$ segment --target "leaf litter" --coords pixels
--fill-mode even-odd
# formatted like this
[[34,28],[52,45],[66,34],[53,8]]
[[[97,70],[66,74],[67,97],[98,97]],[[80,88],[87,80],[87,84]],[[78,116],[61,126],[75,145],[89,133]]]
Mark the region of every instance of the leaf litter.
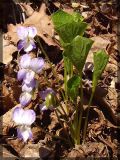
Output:
[[[114,79],[115,76],[118,79],[119,68],[120,66],[118,65],[120,58],[118,54],[120,52],[116,46],[117,44],[117,40],[116,36],[117,32],[116,27],[117,16],[111,3],[94,2],[94,4],[92,0],[87,4],[84,2],[72,3],[71,5],[70,1],[65,1],[65,3],[57,1],[58,2],[51,2],[52,6],[56,6],[57,9],[62,8],[66,11],[71,12],[75,10],[81,12],[89,26],[86,32],[86,36],[90,38],[96,40],[89,55],[87,62],[93,64],[92,59],[93,55],[91,54],[97,50],[95,49],[103,48],[107,51],[110,56],[109,62],[102,76],[94,98],[92,106],[93,110],[90,111],[89,123],[88,130],[87,143],[80,148],[76,146],[74,149],[69,148],[62,138],[60,139],[56,136],[54,136],[56,132],[58,136],[65,135],[65,131],[60,129],[62,128],[53,112],[46,111],[44,114],[37,112],[37,118],[36,123],[32,130],[33,130],[33,135],[35,142],[30,142],[27,144],[23,144],[23,142],[17,139],[15,132],[11,131],[13,127],[14,131],[14,123],[11,123],[11,115],[13,108],[12,108],[18,99],[21,92],[20,87],[21,84],[18,83],[16,79],[16,72],[17,68],[16,59],[14,59],[13,54],[16,50],[17,52],[16,43],[18,40],[16,32],[16,27],[22,24],[12,25],[14,24],[6,24],[8,27],[8,32],[3,34],[3,56],[3,63],[6,64],[4,69],[1,71],[4,71],[4,79],[2,79],[2,101],[3,109],[1,112],[1,118],[3,118],[3,133],[1,142],[5,147],[5,157],[7,157],[6,154],[13,157],[33,157],[50,158],[54,159],[62,157],[73,158],[89,158],[93,156],[96,157],[103,157],[116,158],[118,153],[117,152],[119,149],[117,132],[120,130],[118,126],[120,121],[119,110],[119,103],[118,99],[119,91],[116,87],[120,82]],[[38,35],[44,46],[53,63],[56,63],[56,70],[60,76],[58,78],[60,83],[63,82],[62,64],[61,60],[61,56],[62,49],[59,44],[59,40],[54,30],[50,15],[46,11],[53,8],[47,3],[40,3],[40,7],[38,5],[36,10],[31,7],[30,4],[20,4],[22,8],[26,13],[27,17],[22,25],[27,26],[32,25],[36,27],[38,31]],[[51,74],[51,69],[46,67],[45,71],[49,78],[48,79],[49,83],[53,84],[53,87],[57,89],[57,82],[53,78]],[[87,99],[91,93],[91,79],[88,79],[88,86],[83,88]],[[40,79],[42,79],[42,85],[44,88],[45,84],[44,75],[41,75]],[[90,73],[85,70],[85,77],[92,73]],[[57,70],[60,65],[61,69]],[[54,56],[50,55],[54,53]]]

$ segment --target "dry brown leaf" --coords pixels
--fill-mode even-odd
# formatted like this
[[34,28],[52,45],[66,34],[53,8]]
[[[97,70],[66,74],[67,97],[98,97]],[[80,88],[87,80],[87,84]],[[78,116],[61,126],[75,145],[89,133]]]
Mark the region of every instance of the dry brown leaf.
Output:
[[22,157],[36,158],[40,157],[39,156],[39,150],[40,144],[28,144],[23,148],[21,149],[20,154]]
[[[30,17],[26,19],[23,25],[24,26],[35,26],[37,29],[37,35],[41,37],[45,42],[49,46],[57,46],[59,47],[58,43],[55,42],[55,40],[53,40],[54,33],[54,29],[50,16],[49,17],[46,13],[46,5],[43,3],[40,8],[39,12],[37,12],[35,11]],[[21,24],[18,24],[15,26],[11,24],[9,25],[8,26],[8,31],[6,35],[10,38],[10,42],[14,43],[16,46],[16,44],[19,39],[17,35],[16,30],[17,26],[21,26]],[[4,63],[8,63],[11,59],[11,54],[18,49],[13,45],[7,45],[9,46],[4,46],[3,51],[4,58],[3,61]],[[6,39],[5,42],[3,43],[6,43]]]
[[3,147],[3,152],[2,150],[3,158],[5,158],[16,159],[17,157],[10,153],[7,149]]
[[32,15],[34,11],[32,7],[28,4],[22,3],[20,3],[20,7],[21,6],[23,10],[26,14],[28,17]]
[[57,46],[59,45],[51,38],[55,35],[53,35],[54,33],[54,29],[50,16],[49,17],[46,13],[46,7],[44,3],[43,3],[40,8],[39,12],[34,12],[32,16],[27,19],[26,20],[24,24],[26,26],[33,25],[37,28],[37,32],[38,36],[40,36],[48,45]]

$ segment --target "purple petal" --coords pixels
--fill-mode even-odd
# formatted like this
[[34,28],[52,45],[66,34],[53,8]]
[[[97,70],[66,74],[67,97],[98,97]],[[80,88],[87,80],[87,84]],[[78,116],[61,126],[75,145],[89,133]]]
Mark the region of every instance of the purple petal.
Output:
[[31,125],[35,120],[36,119],[36,115],[34,111],[35,110],[28,109],[30,110],[25,110],[23,114],[23,121],[22,119],[23,123],[23,124],[27,125]]
[[43,69],[44,65],[44,59],[42,58],[34,58],[31,60],[30,67],[34,72],[39,73],[41,73],[39,72]]
[[34,122],[36,118],[36,114],[35,114],[34,110],[28,109],[30,110],[24,110],[24,109],[20,107],[16,107],[13,112],[12,117],[13,120],[16,124],[21,125],[28,125],[26,126],[30,125],[29,126]]
[[19,51],[24,48],[26,42],[24,41],[26,40],[20,40],[18,43],[17,47]]
[[[22,124],[22,118],[24,111],[21,107],[16,107],[13,112],[12,117],[13,121],[17,124]],[[18,105],[17,104],[17,106],[18,106]]]
[[31,127],[26,127],[22,126],[19,128],[17,128],[17,135],[19,139],[23,139],[24,143],[25,142],[29,139],[32,139],[32,135],[33,137],[32,132],[30,128]]
[[26,75],[24,79],[24,83],[28,84],[32,83],[30,82],[34,80],[35,72],[34,72],[31,70],[29,70],[26,74]]
[[26,70],[24,69],[20,69],[17,74],[17,79],[20,81],[24,79],[26,75]]
[[31,60],[31,58],[29,54],[24,54],[21,58],[20,62],[20,66],[21,68],[25,68],[25,69],[29,68]]
[[28,33],[28,29],[26,27],[20,26],[18,28],[17,26],[17,31],[18,37],[22,40],[23,40],[27,37]]
[[24,107],[25,106],[29,103],[30,103],[31,99],[32,99],[32,95],[30,93],[24,92],[20,95],[20,96],[19,100],[21,105]]
[[26,40],[26,42],[24,46],[24,50],[25,52],[29,52],[34,49],[36,49],[36,46],[33,40]]
[[52,88],[47,88],[46,90],[42,91],[41,90],[39,94],[42,99],[45,100],[46,96],[51,93],[51,94],[55,94],[55,93]]
[[22,137],[21,133],[20,128],[17,128],[17,137],[20,139],[22,139]]
[[22,91],[25,92],[30,92],[34,89],[36,85],[36,81],[34,80],[29,83],[30,84],[23,83],[22,87]]
[[24,109],[20,107],[16,107],[13,112],[12,117],[13,120],[16,124],[21,125],[28,125],[26,126],[30,125],[29,126],[34,122],[36,118],[36,114],[35,114],[34,110],[28,109],[29,110],[24,110]]
[[35,37],[37,33],[37,29],[34,27],[27,27],[28,32],[28,36],[32,38],[34,38]]

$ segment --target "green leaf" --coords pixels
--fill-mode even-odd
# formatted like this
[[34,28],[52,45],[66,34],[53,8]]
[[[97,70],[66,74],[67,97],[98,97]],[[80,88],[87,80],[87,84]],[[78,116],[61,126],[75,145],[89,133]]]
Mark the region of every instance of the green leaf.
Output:
[[56,30],[60,37],[64,43],[70,43],[77,35],[81,35],[82,36],[86,28],[86,24],[82,22],[78,23],[74,22],[70,22],[72,23],[69,23],[59,28],[56,28]]
[[94,54],[94,66],[93,81],[93,92],[94,92],[97,85],[99,79],[106,66],[108,62],[109,57],[104,50],[101,50],[97,52]]
[[82,16],[80,14],[76,13],[74,13],[71,15],[61,10],[58,11],[52,15],[52,20],[54,24],[56,32],[58,33],[61,39],[64,43],[70,43],[77,35],[81,35],[81,36],[83,35],[85,30],[87,26],[87,23],[83,22],[82,23],[83,19]]
[[73,99],[71,100],[75,100],[76,97],[77,99],[78,94],[78,90],[80,83],[80,77],[78,76],[74,76],[68,80],[67,85],[68,90],[66,91],[68,91],[68,95]]
[[51,18],[52,16],[52,20],[55,26],[56,27],[60,27],[64,25],[73,21],[73,17],[69,14],[61,10],[59,10],[53,14],[52,14]]
[[74,38],[72,42],[68,45],[66,47],[64,53],[64,55],[70,59],[73,64],[79,71],[80,72],[82,72],[82,70],[84,66],[87,56],[91,47],[93,43],[94,42],[90,39],[84,37],[78,36]]

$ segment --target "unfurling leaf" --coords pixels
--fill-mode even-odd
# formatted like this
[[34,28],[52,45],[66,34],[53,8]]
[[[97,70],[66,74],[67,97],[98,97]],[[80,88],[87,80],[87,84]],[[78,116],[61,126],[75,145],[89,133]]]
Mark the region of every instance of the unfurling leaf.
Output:
[[93,92],[94,92],[97,85],[99,79],[107,64],[109,57],[105,52],[104,50],[101,50],[97,52],[94,54],[94,65],[93,80]]
[[80,72],[82,72],[82,70],[84,66],[86,59],[90,49],[91,49],[91,47],[93,43],[94,42],[90,39],[84,37],[78,36],[76,37],[75,37],[71,43],[67,46],[66,47],[64,53],[64,55],[70,59],[73,64],[78,70]]
[[68,93],[72,99],[72,100],[76,100],[74,99],[77,98],[78,94],[78,90],[80,83],[80,77],[78,76],[73,76],[73,77],[69,79],[67,83],[67,86],[68,90],[67,88]]
[[54,24],[56,32],[58,33],[61,39],[62,43],[70,43],[77,35],[81,35],[81,36],[83,35],[85,30],[87,26],[87,23],[83,22],[82,23],[83,19],[82,16],[80,14],[76,13],[74,13],[71,15],[61,10],[58,11],[52,15],[52,20]]

